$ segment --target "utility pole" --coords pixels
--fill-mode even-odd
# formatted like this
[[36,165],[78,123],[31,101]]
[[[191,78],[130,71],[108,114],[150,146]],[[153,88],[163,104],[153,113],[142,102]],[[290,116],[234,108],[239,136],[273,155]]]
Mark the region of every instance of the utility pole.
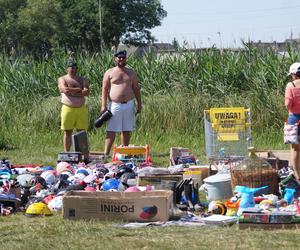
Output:
[[103,52],[102,43],[102,0],[99,0],[99,34],[100,38],[99,36],[100,42],[100,50],[101,54]]

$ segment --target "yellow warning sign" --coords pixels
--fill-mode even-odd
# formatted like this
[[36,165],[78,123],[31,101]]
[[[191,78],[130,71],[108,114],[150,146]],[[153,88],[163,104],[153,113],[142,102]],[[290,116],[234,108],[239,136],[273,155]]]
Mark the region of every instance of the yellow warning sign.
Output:
[[246,122],[245,117],[245,113],[246,109],[242,107],[230,107],[228,108],[212,108],[209,113],[210,115],[210,121],[214,130],[216,130],[219,132],[238,132],[244,130],[245,130],[245,126]]

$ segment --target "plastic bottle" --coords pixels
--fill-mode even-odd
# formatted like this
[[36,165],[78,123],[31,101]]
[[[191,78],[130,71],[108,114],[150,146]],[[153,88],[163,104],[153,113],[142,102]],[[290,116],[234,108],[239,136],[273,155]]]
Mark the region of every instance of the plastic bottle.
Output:
[[221,148],[219,151],[219,154],[220,158],[224,158],[225,156],[225,148]]

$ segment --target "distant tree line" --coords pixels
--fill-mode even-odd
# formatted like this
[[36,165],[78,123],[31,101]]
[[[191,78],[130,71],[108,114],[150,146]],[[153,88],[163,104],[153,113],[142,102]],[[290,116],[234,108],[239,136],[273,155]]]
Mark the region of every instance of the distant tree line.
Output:
[[[0,50],[9,53],[32,53],[36,55],[43,55],[51,52],[53,48],[63,48],[67,50],[78,50],[96,51],[103,47],[109,48],[112,46],[118,46],[120,42],[127,44],[137,44],[153,42],[154,38],[151,34],[150,29],[160,25],[163,18],[168,14],[163,8],[159,0],[0,0]],[[102,36],[100,39],[100,16],[101,18]]]

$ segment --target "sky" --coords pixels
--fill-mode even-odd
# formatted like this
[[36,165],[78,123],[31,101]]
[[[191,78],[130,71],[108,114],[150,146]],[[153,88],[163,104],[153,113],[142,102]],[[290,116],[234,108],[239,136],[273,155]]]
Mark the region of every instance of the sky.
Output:
[[201,48],[214,46],[222,48],[237,48],[242,45],[241,40],[258,42],[260,40],[263,42],[282,42],[286,39],[293,38],[300,38],[300,0],[203,0],[161,0],[163,7],[168,13],[167,17],[163,18],[162,25],[153,29],[151,34],[158,40],[155,42],[161,42],[172,43],[175,37],[181,46],[186,42],[188,47],[195,48],[193,47]]

